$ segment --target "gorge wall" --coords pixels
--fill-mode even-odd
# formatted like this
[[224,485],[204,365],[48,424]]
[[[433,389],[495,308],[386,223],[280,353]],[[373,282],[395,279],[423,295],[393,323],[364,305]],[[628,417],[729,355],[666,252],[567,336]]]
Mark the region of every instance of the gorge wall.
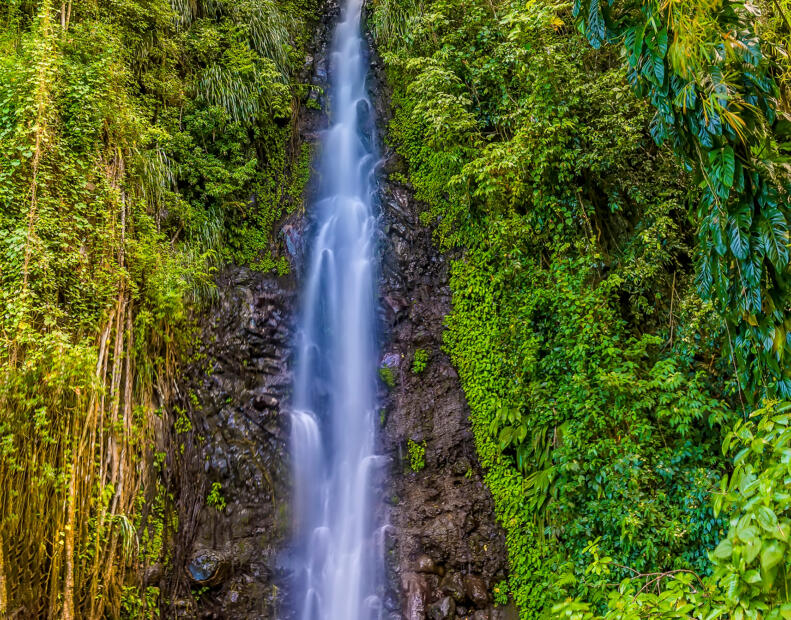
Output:
[[[184,433],[182,475],[174,494],[180,507],[178,542],[171,574],[165,576],[174,616],[186,618],[288,618],[288,566],[283,551],[288,542],[290,518],[288,436],[288,409],[295,312],[303,255],[304,212],[291,215],[279,224],[279,252],[289,258],[292,274],[280,277],[236,267],[226,268],[216,278],[218,298],[202,319],[192,362],[182,382],[181,401],[193,428]],[[507,564],[503,533],[495,523],[491,496],[483,484],[467,417],[468,411],[458,378],[442,348],[443,319],[450,307],[447,261],[432,244],[431,232],[417,221],[420,209],[408,188],[389,177],[404,166],[397,156],[387,149],[381,180],[381,323],[383,327],[380,450],[390,458],[389,474],[381,482],[382,506],[392,527],[388,532],[388,578],[384,600],[388,618],[505,620],[517,617],[514,608],[495,606],[492,591],[506,576]],[[295,149],[306,143],[317,145],[321,130],[327,126],[327,54],[330,32],[339,11],[336,2],[325,2],[321,26],[305,64],[304,78],[313,86],[300,111]],[[390,113],[385,79],[374,58],[370,86],[382,142]],[[413,373],[414,352],[425,352],[425,369]],[[410,460],[410,445],[423,448],[422,462],[416,466]],[[306,190],[307,206],[315,177]]]
[[[403,171],[404,163],[396,153],[386,150],[381,186],[383,229],[383,269],[380,291],[385,332],[382,367],[387,378],[392,377],[392,386],[383,396],[381,442],[392,463],[388,485],[388,501],[393,532],[392,589],[400,595],[399,618],[416,619],[474,618],[478,620],[504,620],[518,617],[513,607],[495,607],[491,591],[506,577],[507,561],[503,532],[495,522],[491,495],[483,483],[468,419],[469,410],[457,375],[442,347],[443,318],[450,311],[451,295],[448,283],[448,259],[435,248],[431,231],[417,220],[421,206],[414,198],[409,187],[394,180],[395,172]],[[380,127],[384,130],[390,116],[388,90],[380,63],[374,59],[372,87]],[[411,461],[410,445],[417,446],[423,461],[415,466]],[[414,366],[415,353],[425,358],[425,367]]]

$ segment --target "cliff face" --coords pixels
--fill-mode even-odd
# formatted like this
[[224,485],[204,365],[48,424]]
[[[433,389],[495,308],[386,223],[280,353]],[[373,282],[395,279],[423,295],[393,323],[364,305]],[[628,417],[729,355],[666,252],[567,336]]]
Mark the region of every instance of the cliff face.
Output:
[[[379,482],[380,509],[391,526],[388,530],[388,573],[385,601],[388,619],[465,618],[496,620],[515,617],[512,609],[495,607],[491,591],[506,575],[506,555],[502,530],[495,524],[491,496],[483,485],[467,416],[467,407],[456,373],[441,348],[444,317],[451,305],[446,260],[431,243],[431,232],[418,223],[418,206],[408,188],[388,179],[400,165],[394,155],[385,152],[381,190],[381,323],[383,327],[380,446],[391,462],[387,477]],[[288,618],[287,568],[282,560],[289,533],[288,399],[291,382],[290,360],[299,281],[298,275],[279,278],[239,268],[227,268],[217,278],[218,300],[205,314],[191,364],[182,383],[182,405],[189,413],[192,429],[183,435],[182,473],[175,491],[179,507],[179,532],[170,581],[173,614],[187,618]],[[312,54],[306,59],[305,80],[318,87],[309,96],[316,105],[303,105],[296,142],[317,142],[326,123],[327,47],[338,6],[328,2]],[[299,274],[303,255],[304,214],[295,214],[280,225],[281,251],[290,257],[293,274]],[[387,89],[375,59],[370,89],[382,134],[388,119]],[[425,368],[413,373],[413,359],[425,355]]]
[[287,364],[291,339],[291,319],[294,295],[291,284],[240,269],[229,269],[218,278],[220,298],[203,327],[201,343],[196,352],[196,361],[184,384],[192,424],[191,441],[184,455],[183,487],[180,491],[179,539],[182,545],[174,563],[192,594],[182,593],[173,603],[174,611],[186,618],[271,618],[278,617],[277,554],[288,532],[289,467],[287,449],[288,432],[283,404],[288,396],[290,377]]
[[[291,520],[290,511],[291,468],[288,451],[289,424],[288,405],[292,381],[290,365],[303,252],[304,213],[294,213],[281,222],[276,235],[279,253],[289,258],[291,275],[279,277],[239,267],[227,267],[216,277],[217,301],[201,316],[192,358],[181,383],[180,405],[188,414],[192,428],[179,437],[184,446],[173,492],[178,509],[179,523],[171,570],[163,590],[173,616],[184,618],[226,618],[259,620],[288,617],[288,579],[282,553],[287,546]],[[299,80],[313,86],[300,108],[292,150],[298,154],[305,143],[315,147],[326,124],[327,52],[331,30],[339,10],[336,2],[325,0],[322,18]]]
[[[391,371],[395,385],[385,399],[382,445],[392,459],[388,500],[393,533],[392,587],[400,593],[402,615],[410,620],[425,618],[475,618],[479,620],[509,617],[506,610],[493,607],[492,588],[506,576],[506,555],[503,533],[495,523],[491,496],[484,486],[467,417],[468,411],[456,372],[441,349],[443,320],[450,306],[446,261],[432,246],[430,232],[418,225],[415,204],[406,188],[385,181],[383,208],[387,233],[382,294],[389,336],[382,364]],[[425,369],[414,363],[416,352],[425,352]]]
[[[404,166],[395,153],[386,152],[381,190],[383,229],[381,294],[385,341],[380,373],[394,386],[383,393],[381,442],[392,463],[385,498],[390,516],[392,557],[389,586],[399,602],[392,618],[420,619],[471,618],[478,620],[496,620],[517,617],[514,609],[494,606],[492,589],[506,577],[507,561],[503,531],[496,523],[491,495],[483,483],[468,419],[468,408],[457,375],[442,347],[443,318],[450,311],[451,293],[448,284],[448,260],[433,245],[430,231],[418,221],[420,207],[409,188],[392,180],[392,173]],[[384,129],[389,118],[389,99],[385,80],[374,59],[372,89],[380,126]]]

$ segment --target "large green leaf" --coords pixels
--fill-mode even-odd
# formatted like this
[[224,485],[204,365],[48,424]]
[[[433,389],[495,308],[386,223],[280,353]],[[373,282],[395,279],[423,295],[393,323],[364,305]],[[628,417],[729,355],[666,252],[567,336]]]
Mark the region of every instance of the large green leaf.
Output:
[[731,541],[726,538],[719,543],[713,552],[714,557],[724,560],[730,558],[733,552],[733,545]]
[[766,531],[770,533],[776,532],[778,528],[778,518],[772,509],[766,506],[760,506],[757,510],[757,520],[761,527]]

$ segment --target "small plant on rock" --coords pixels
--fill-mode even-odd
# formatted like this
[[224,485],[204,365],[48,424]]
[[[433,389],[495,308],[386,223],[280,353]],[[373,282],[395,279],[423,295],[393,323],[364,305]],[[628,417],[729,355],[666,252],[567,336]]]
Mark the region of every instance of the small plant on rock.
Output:
[[413,374],[418,374],[422,373],[425,369],[427,364],[428,358],[428,354],[426,350],[421,348],[422,349],[416,349],[413,357],[412,370]]
[[508,602],[508,584],[507,580],[502,580],[494,585],[492,592],[494,602],[496,606],[505,606]]
[[190,419],[187,414],[184,410],[178,407],[174,407],[174,410],[177,415],[177,417],[174,423],[174,429],[177,434],[183,434],[192,431],[192,425]]
[[395,374],[392,368],[386,366],[379,368],[379,375],[382,381],[391,389],[395,387]]
[[219,511],[223,511],[227,504],[226,500],[222,494],[222,485],[218,482],[214,482],[208,495],[206,501],[207,505],[214,507]]
[[418,472],[425,468],[425,461],[426,441],[418,443],[408,438],[407,445],[410,467],[413,471]]

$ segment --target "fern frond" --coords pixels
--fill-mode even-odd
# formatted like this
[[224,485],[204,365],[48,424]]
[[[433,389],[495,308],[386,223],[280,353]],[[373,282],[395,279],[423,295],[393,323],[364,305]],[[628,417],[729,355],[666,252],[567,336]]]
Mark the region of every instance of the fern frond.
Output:
[[294,27],[294,20],[280,11],[276,4],[271,0],[247,0],[235,4],[232,13],[234,20],[246,29],[250,46],[260,55],[272,61],[283,76],[287,76],[289,72],[288,52],[290,41],[290,32]]

